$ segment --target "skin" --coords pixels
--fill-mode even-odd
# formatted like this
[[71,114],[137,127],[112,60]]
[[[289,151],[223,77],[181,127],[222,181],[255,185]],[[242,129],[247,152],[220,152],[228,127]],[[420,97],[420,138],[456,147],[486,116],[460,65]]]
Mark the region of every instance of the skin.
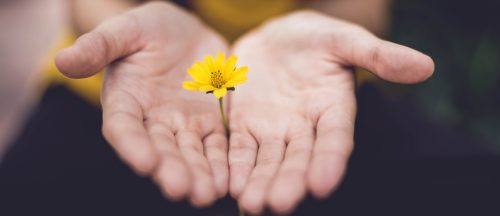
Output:
[[124,161],[130,165],[137,173],[153,178],[168,198],[175,200],[186,198],[195,206],[201,207],[210,205],[218,198],[227,194],[228,186],[227,143],[216,100],[213,96],[182,90],[182,81],[190,79],[185,71],[192,63],[203,58],[205,54],[227,51],[227,43],[193,16],[183,11],[173,4],[156,2],[149,3],[123,14],[107,20],[90,32],[80,37],[74,45],[60,52],[56,59],[56,63],[61,72],[72,78],[88,77],[108,66],[101,99],[103,112],[103,132],[105,137]]
[[293,210],[308,191],[318,198],[327,197],[340,182],[353,146],[354,123],[356,111],[355,88],[351,66],[367,68],[381,78],[393,82],[409,84],[423,81],[432,74],[434,65],[429,57],[409,48],[381,40],[361,27],[311,11],[296,12],[273,20],[239,40],[232,50],[240,59],[238,65],[247,65],[250,69],[248,83],[236,87],[236,92],[226,97],[231,131],[229,151],[215,97],[181,89],[182,81],[190,80],[185,70],[194,62],[206,55],[228,50],[226,43],[216,34],[190,15],[170,3],[150,3],[105,21],[95,29],[79,38],[75,45],[59,53],[56,63],[61,72],[72,78],[88,77],[107,67],[102,99],[103,113],[103,132],[106,138],[124,160],[140,174],[153,177],[168,198],[175,200],[187,198],[196,206],[207,206],[230,191],[246,211],[257,214],[267,205],[279,213],[287,213]]
[[290,213],[309,190],[317,198],[325,198],[338,186],[344,173],[349,156],[353,148],[353,141],[356,110],[355,87],[352,66],[358,66],[368,69],[381,78],[392,82],[409,84],[420,82],[430,77],[434,69],[433,61],[427,56],[409,48],[379,39],[363,28],[354,24],[332,18],[313,11],[300,11],[273,20],[241,39],[234,47],[233,51],[240,59],[240,63],[249,67],[249,81],[237,89],[235,94],[231,95],[230,106],[231,131],[229,157],[230,173],[230,191],[233,197],[237,198],[241,207],[252,214],[259,214],[266,205],[279,213]]

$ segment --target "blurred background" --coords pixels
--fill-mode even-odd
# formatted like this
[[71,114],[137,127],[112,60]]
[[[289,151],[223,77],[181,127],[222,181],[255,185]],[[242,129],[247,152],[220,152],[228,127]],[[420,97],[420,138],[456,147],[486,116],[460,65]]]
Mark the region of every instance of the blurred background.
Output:
[[[304,7],[311,7],[363,25],[385,39],[411,47],[431,56],[436,64],[435,74],[427,81],[412,87],[380,82],[366,72],[358,72],[358,116],[356,124],[355,147],[344,182],[328,200],[320,201],[309,198],[297,208],[296,215],[500,215],[500,63],[500,2],[493,0],[393,0],[376,0],[230,1],[222,0],[208,1],[175,1],[183,7],[196,13],[231,41],[269,17]],[[101,114],[98,97],[102,75],[85,80],[71,81],[58,74],[52,61],[57,50],[72,43],[75,37],[84,31],[76,26],[71,1],[59,0],[0,0],[0,215],[31,215],[35,214],[68,215],[108,214],[116,215],[235,215],[237,211],[234,201],[229,198],[220,201],[212,208],[199,210],[193,209],[186,203],[171,203],[165,200],[153,184],[147,179],[138,177],[118,159],[101,135]],[[243,17],[253,17],[252,19],[215,25],[224,19],[223,10],[241,11]]]

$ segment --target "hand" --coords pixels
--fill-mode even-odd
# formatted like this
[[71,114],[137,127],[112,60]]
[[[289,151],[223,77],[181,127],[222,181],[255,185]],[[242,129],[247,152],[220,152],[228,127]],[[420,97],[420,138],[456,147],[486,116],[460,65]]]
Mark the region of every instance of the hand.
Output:
[[103,111],[103,134],[124,161],[140,174],[151,175],[167,197],[174,200],[187,196],[194,206],[206,206],[228,193],[227,143],[216,100],[212,96],[182,90],[182,82],[189,79],[185,71],[191,64],[205,55],[227,51],[227,45],[221,38],[191,15],[168,3],[150,3],[104,22],[94,30],[80,37],[73,46],[59,53],[56,60],[57,67],[66,75],[73,78],[88,77],[108,66],[101,99]]
[[279,213],[289,213],[304,196],[308,190],[316,197],[323,198],[329,195],[339,183],[342,177],[350,154],[353,148],[353,138],[356,109],[355,88],[352,66],[358,66],[368,69],[383,79],[399,83],[416,83],[425,80],[432,74],[434,66],[432,61],[429,57],[409,48],[379,39],[361,27],[313,12],[298,12],[272,21],[241,39],[234,47],[234,52],[240,59],[241,64],[249,66],[248,82],[237,89],[230,99],[230,122],[231,131],[229,155],[230,177],[230,192],[247,212],[258,214],[266,204]]

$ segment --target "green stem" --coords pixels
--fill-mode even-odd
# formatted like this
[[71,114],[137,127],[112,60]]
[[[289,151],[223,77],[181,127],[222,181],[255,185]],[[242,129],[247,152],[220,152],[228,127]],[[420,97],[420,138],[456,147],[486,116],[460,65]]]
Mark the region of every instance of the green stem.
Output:
[[245,214],[244,210],[240,207],[239,208],[239,216],[245,216]]
[[219,99],[219,107],[222,119],[223,124],[225,129],[226,136],[229,137],[229,126],[228,121],[225,115],[223,101],[223,97],[222,97],[220,98]]
[[[219,98],[219,109],[221,114],[222,120],[224,126],[226,137],[227,135],[228,139],[230,134],[228,121],[225,115],[223,101],[223,97]],[[239,216],[245,216],[245,214],[244,210],[240,207],[239,208]]]

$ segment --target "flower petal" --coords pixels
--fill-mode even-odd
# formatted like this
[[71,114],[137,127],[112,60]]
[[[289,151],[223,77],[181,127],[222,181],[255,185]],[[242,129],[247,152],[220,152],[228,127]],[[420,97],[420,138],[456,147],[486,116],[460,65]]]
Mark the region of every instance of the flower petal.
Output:
[[247,72],[248,74],[248,67],[244,66],[242,67],[241,67],[237,69],[230,75],[228,79],[229,81],[236,77],[244,76],[246,77]]
[[199,71],[205,74],[209,75],[210,73],[210,68],[209,70],[208,65],[203,62],[198,62],[200,61],[196,62],[193,66],[193,68],[195,68]]
[[223,86],[229,88],[231,87],[234,87],[247,81],[249,79],[245,76],[241,76],[243,77],[238,77],[234,78],[227,82],[225,82],[227,83]]
[[216,88],[214,86],[210,85],[205,85],[203,86],[202,86],[198,89],[201,91],[214,91]]
[[198,68],[193,67],[187,70],[188,73],[195,81],[206,84],[210,84],[211,82],[210,77],[209,75],[204,73],[204,72],[199,70]]
[[227,89],[223,87],[221,87],[223,88],[215,89],[213,93],[215,97],[219,99],[220,98],[224,97],[227,93]]
[[212,55],[207,55],[205,58],[205,63],[208,67],[208,72],[212,72],[216,70],[215,65],[215,63]]
[[218,53],[216,57],[215,64],[215,68],[216,70],[220,70],[223,74],[224,73],[223,69],[224,69],[225,64],[224,60],[225,62],[225,54],[223,53]]
[[187,82],[183,82],[183,88],[187,90],[190,90],[195,91],[199,90],[202,85],[203,84],[201,84],[197,82],[189,81],[185,81]]
[[224,79],[227,81],[228,80],[230,76],[236,68],[237,58],[235,55],[231,55],[227,60],[225,64],[225,66],[223,71],[224,75]]

